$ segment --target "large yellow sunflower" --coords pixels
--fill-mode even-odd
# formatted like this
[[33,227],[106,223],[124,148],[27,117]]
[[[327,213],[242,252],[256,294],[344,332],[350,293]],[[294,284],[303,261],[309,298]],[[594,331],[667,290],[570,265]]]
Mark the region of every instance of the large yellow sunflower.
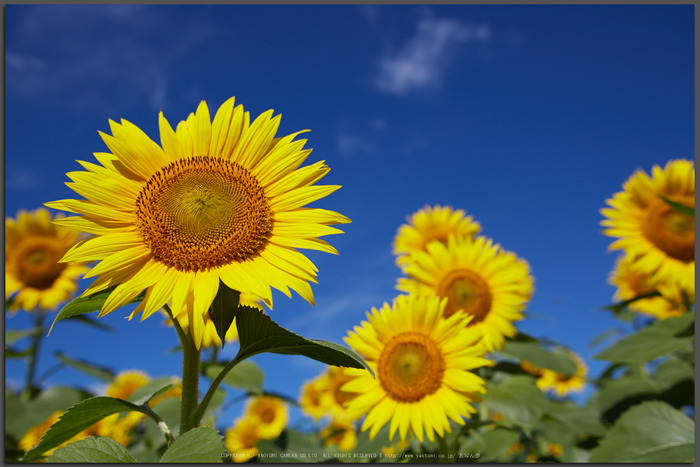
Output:
[[160,112],[160,146],[133,124],[124,120],[119,124],[110,120],[112,135],[100,133],[111,153],[94,153],[99,164],[80,162],[87,171],[69,173],[71,188],[87,199],[53,201],[46,205],[81,215],[60,220],[59,224],[94,234],[65,254],[63,261],[101,261],[85,277],[97,277],[84,295],[116,286],[104,304],[100,316],[110,313],[146,290],[146,296],[137,309],[145,319],[170,301],[175,316],[186,310],[194,342],[199,349],[204,328],[204,317],[218,290],[220,282],[233,289],[258,296],[271,308],[272,304],[271,286],[291,297],[290,287],[312,304],[314,300],[309,281],[316,282],[316,266],[296,248],[305,248],[337,253],[334,247],[316,237],[342,232],[330,225],[350,222],[347,218],[333,211],[302,207],[335,191],[339,185],[313,185],[330,170],[322,161],[299,168],[311,151],[303,148],[306,140],[293,140],[300,132],[275,139],[281,117],[268,110],[250,123],[249,114],[231,98],[220,107],[212,122],[205,102],[174,130]]
[[348,333],[345,342],[363,356],[375,373],[376,379],[369,372],[349,368],[344,371],[354,378],[341,388],[346,391],[360,394],[347,402],[347,409],[351,416],[366,415],[361,430],[370,429],[369,438],[374,438],[379,430],[390,420],[390,440],[398,430],[402,441],[410,432],[422,442],[424,430],[429,440],[434,440],[434,432],[441,437],[450,430],[449,419],[464,425],[464,418],[477,411],[469,404],[477,398],[476,392],[485,393],[484,381],[469,370],[491,364],[482,357],[484,350],[480,343],[481,332],[466,325],[471,318],[460,311],[446,318],[441,317],[448,302],[437,297],[406,295],[395,298],[392,306],[386,304],[379,310],[373,308],[365,321]]
[[404,271],[409,277],[398,278],[397,289],[411,293],[434,295],[448,299],[444,315],[448,317],[460,309],[473,317],[468,325],[484,335],[483,342],[488,351],[501,349],[506,337],[511,337],[517,332],[512,322],[522,319],[525,306],[533,292],[534,286],[527,262],[518,258],[512,253],[503,251],[499,245],[482,236],[472,239],[451,237],[446,244],[436,241],[429,243],[426,252],[414,251],[409,256]]
[[445,243],[450,235],[472,238],[482,230],[478,222],[474,221],[472,216],[467,216],[464,210],[455,210],[451,207],[436,205],[432,207],[427,205],[422,209],[416,212],[407,219],[408,223],[400,226],[394,240],[393,251],[397,257],[396,262],[400,266],[406,263],[406,255],[415,250],[426,251],[426,245],[435,239]]
[[80,238],[79,232],[52,224],[51,214],[46,208],[40,208],[34,211],[19,211],[16,219],[6,217],[5,270],[5,300],[14,295],[10,308],[31,311],[38,307],[43,310],[55,310],[60,303],[69,299],[77,289],[77,281],[89,268],[84,265],[76,263],[60,263],[60,259]]
[[629,255],[635,258],[639,270],[650,274],[656,279],[679,284],[686,291],[694,290],[695,268],[694,252],[695,248],[695,225],[694,218],[678,211],[667,204],[661,197],[695,208],[695,173],[694,162],[689,160],[670,160],[663,168],[654,165],[651,177],[642,170],[636,171],[623,185],[624,191],[618,192],[605,202],[611,207],[601,209],[601,213],[607,218],[600,222],[605,228],[602,233],[617,239],[610,245],[610,249],[623,249]]
[[[663,319],[682,315],[686,310],[683,297],[683,291],[677,284],[660,281],[658,278],[654,279],[650,273],[641,271],[636,268],[636,263],[629,255],[624,255],[617,259],[615,268],[609,277],[609,283],[617,287],[616,291],[613,297],[614,301],[625,301],[657,291],[661,295],[635,300],[627,305],[629,309],[659,319]],[[686,291],[689,302],[694,303],[694,290]]]

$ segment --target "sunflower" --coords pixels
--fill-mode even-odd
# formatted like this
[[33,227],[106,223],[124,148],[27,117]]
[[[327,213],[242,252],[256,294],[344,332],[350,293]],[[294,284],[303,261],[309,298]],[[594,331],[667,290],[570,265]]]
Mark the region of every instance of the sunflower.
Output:
[[321,418],[327,414],[326,399],[323,394],[327,391],[328,381],[327,383],[328,376],[325,372],[311,380],[307,381],[302,385],[298,402],[302,411],[313,418],[317,420]]
[[450,235],[472,238],[482,230],[478,222],[474,221],[472,216],[467,216],[464,210],[455,210],[449,206],[436,205],[432,207],[426,205],[421,209],[406,219],[408,223],[400,226],[393,244],[393,253],[398,256],[396,260],[399,267],[406,263],[406,255],[415,250],[426,251],[426,245],[435,239],[445,243]]
[[576,370],[574,374],[570,376],[545,368],[539,368],[526,361],[521,362],[521,367],[527,372],[537,377],[536,386],[544,392],[551,391],[560,397],[564,397],[569,394],[575,392],[580,392],[584,389],[587,372],[587,367],[581,357],[573,352],[567,351],[576,364]]
[[351,417],[346,409],[348,402],[352,400],[357,394],[348,391],[343,388],[344,384],[353,379],[353,378],[345,373],[341,367],[329,366],[327,372],[326,387],[321,396],[324,400],[323,405],[326,407],[328,415],[333,419],[353,419],[358,417]]
[[[618,301],[625,301],[657,291],[660,295],[635,300],[627,305],[630,310],[659,319],[663,319],[682,315],[686,310],[683,297],[683,290],[674,283],[661,282],[657,279],[653,279],[649,273],[642,272],[635,268],[636,263],[631,257],[624,255],[617,259],[615,268],[609,278],[609,284],[618,287],[612,299]],[[694,302],[694,290],[688,296],[690,303]]]
[[33,310],[37,307],[43,310],[55,310],[58,304],[71,298],[77,289],[77,280],[90,269],[84,265],[76,263],[60,263],[60,259],[80,238],[79,232],[52,224],[51,214],[46,208],[40,208],[33,211],[19,211],[16,219],[6,217],[5,272],[6,279],[5,296],[6,300],[14,295],[9,309]]
[[348,452],[354,449],[357,445],[357,435],[356,430],[351,421],[345,420],[340,420],[336,419],[331,421],[328,425],[322,429],[320,435],[323,440],[324,446],[331,446],[336,445],[343,452]]
[[404,271],[409,277],[398,278],[397,289],[405,292],[432,295],[448,299],[444,313],[447,318],[460,309],[472,316],[469,326],[484,334],[483,343],[488,351],[502,348],[506,337],[511,337],[517,332],[512,322],[522,319],[522,312],[533,291],[534,286],[527,262],[518,258],[512,253],[503,251],[499,245],[482,236],[472,239],[461,239],[451,236],[446,244],[436,241],[429,243],[426,252],[414,251],[408,257]]
[[226,430],[224,438],[225,438],[224,445],[230,456],[233,461],[238,463],[247,461],[256,456],[259,451],[257,447],[258,442],[261,438],[256,421],[246,418],[242,418],[237,421],[233,427]]
[[144,386],[150,381],[150,377],[144,372],[137,370],[122,370],[107,387],[106,392],[107,396],[127,400],[135,391]]
[[334,247],[316,237],[343,232],[330,225],[350,222],[348,218],[330,210],[302,207],[337,190],[338,185],[313,185],[330,170],[322,161],[298,169],[311,151],[303,148],[306,140],[293,140],[300,132],[275,139],[281,117],[268,110],[250,123],[249,114],[231,98],[219,108],[212,123],[207,105],[202,101],[197,110],[173,130],[161,112],[159,118],[161,147],[129,121],[110,122],[112,135],[100,133],[111,153],[94,153],[99,164],[79,162],[88,171],[70,172],[71,188],[86,199],[53,201],[46,205],[81,215],[60,220],[59,224],[94,234],[65,254],[63,261],[101,260],[85,277],[97,277],[83,295],[91,294],[116,285],[101,309],[100,317],[126,304],[146,289],[146,296],[137,308],[144,320],[169,301],[175,316],[186,310],[193,340],[199,349],[204,329],[204,318],[222,283],[232,289],[259,297],[272,308],[271,286],[291,297],[290,287],[313,305],[314,301],[309,281],[316,282],[316,266],[296,248],[313,249],[338,254]]
[[609,236],[618,238],[609,246],[611,250],[622,249],[629,255],[636,258],[637,267],[640,271],[651,274],[653,278],[677,284],[687,291],[694,290],[695,269],[694,250],[695,252],[694,218],[671,207],[663,198],[694,208],[695,198],[695,175],[694,162],[687,160],[671,160],[662,168],[654,165],[651,176],[639,169],[623,184],[624,191],[619,192],[605,202],[611,207],[601,209],[601,213],[607,218],[600,222],[606,229],[602,232]]
[[[37,444],[52,425],[56,423],[63,414],[63,411],[57,411],[53,413],[45,420],[39,424],[31,428],[22,436],[18,442],[18,447],[24,451],[27,452]],[[48,457],[50,455],[56,450],[71,442],[83,439],[88,436],[87,432],[83,430],[67,441],[45,452],[44,456]]]
[[341,388],[345,391],[360,394],[348,402],[347,409],[351,416],[366,415],[362,427],[363,431],[369,429],[369,436],[372,440],[381,428],[390,421],[390,440],[397,431],[403,441],[410,432],[422,442],[424,431],[432,442],[435,432],[441,437],[451,430],[448,418],[464,425],[464,418],[477,411],[469,404],[474,400],[473,393],[485,393],[483,380],[468,370],[491,364],[482,357],[484,350],[480,344],[481,334],[476,328],[466,326],[471,318],[462,312],[457,312],[446,318],[442,316],[448,301],[437,297],[406,295],[396,298],[391,306],[386,303],[379,311],[374,307],[365,320],[348,333],[345,342],[363,357],[376,375],[376,379],[366,371],[349,368],[344,371],[354,378]]
[[265,439],[273,439],[278,437],[282,432],[286,426],[289,414],[286,406],[280,398],[272,396],[259,396],[250,399],[245,410],[245,417],[251,420],[254,420],[257,425],[259,436]]

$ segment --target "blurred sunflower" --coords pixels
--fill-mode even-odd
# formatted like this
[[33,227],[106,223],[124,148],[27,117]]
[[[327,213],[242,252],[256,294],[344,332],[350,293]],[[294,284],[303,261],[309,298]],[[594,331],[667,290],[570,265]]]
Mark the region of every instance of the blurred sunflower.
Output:
[[424,208],[411,215],[407,220],[408,224],[401,225],[394,240],[393,252],[397,257],[396,262],[400,267],[406,263],[406,256],[414,250],[425,251],[427,244],[434,240],[438,240],[445,244],[449,235],[454,235],[460,238],[465,237],[472,238],[480,232],[481,228],[478,222],[474,221],[472,216],[467,216],[464,210],[455,210],[451,207],[436,205],[432,207],[426,205]]
[[[33,211],[19,211],[16,219],[6,217],[5,268],[5,299],[13,297],[9,309],[15,310],[20,308],[29,311],[37,308],[44,310],[55,310],[58,304],[71,298],[77,289],[77,280],[90,269],[86,266],[78,263],[66,263],[58,261],[76,244],[80,237],[79,232],[52,224],[51,214],[46,208],[40,208]],[[63,216],[59,215],[55,219],[59,219]]]
[[224,445],[234,463],[246,462],[257,455],[259,451],[257,447],[258,442],[261,438],[256,421],[246,418],[242,418],[237,421],[233,427],[226,430],[224,437]]
[[[615,268],[609,277],[609,283],[617,288],[613,298],[616,301],[625,301],[657,291],[660,295],[635,300],[627,305],[629,309],[645,315],[652,316],[658,319],[665,319],[670,317],[679,316],[686,311],[683,295],[683,290],[676,284],[654,280],[649,273],[639,271],[635,266],[636,262],[626,254],[617,259]],[[690,303],[694,303],[694,289],[687,298]]]
[[107,396],[127,400],[135,391],[149,383],[151,378],[144,372],[137,370],[124,370],[115,376],[114,380],[107,386],[106,392]]
[[346,374],[342,368],[334,366],[329,366],[326,373],[326,387],[321,396],[325,400],[322,402],[326,409],[329,416],[333,419],[354,419],[358,416],[351,416],[347,410],[347,405],[357,394],[348,391],[342,388],[348,382],[354,378]]
[[245,418],[256,422],[258,432],[260,437],[266,439],[273,439],[279,436],[286,426],[289,414],[287,408],[282,399],[272,396],[258,396],[250,399],[245,410]]
[[341,388],[346,391],[359,393],[346,406],[352,416],[366,415],[361,430],[370,429],[369,436],[372,440],[379,430],[390,420],[390,440],[398,430],[402,441],[410,433],[422,442],[424,431],[432,442],[435,432],[441,437],[451,430],[448,418],[464,425],[463,417],[469,417],[476,411],[470,404],[475,398],[475,393],[485,393],[484,381],[469,370],[491,364],[480,356],[485,352],[480,344],[481,334],[477,329],[467,326],[470,317],[459,311],[446,318],[442,317],[447,301],[434,296],[398,296],[391,306],[385,303],[381,310],[373,309],[365,321],[348,333],[345,342],[363,357],[376,375],[375,379],[368,371],[349,368],[344,371],[354,378]]
[[326,399],[323,394],[327,391],[328,384],[327,380],[329,375],[325,372],[315,378],[304,383],[301,388],[299,399],[299,405],[302,411],[313,418],[317,420],[328,414],[328,409],[326,406]]
[[635,257],[636,267],[641,271],[652,275],[653,279],[677,284],[687,291],[694,290],[695,269],[694,250],[695,252],[694,218],[671,207],[662,197],[694,209],[695,199],[695,170],[693,160],[670,160],[663,169],[657,165],[653,167],[651,177],[642,170],[636,171],[623,185],[623,191],[615,193],[611,199],[605,200],[609,207],[600,209],[605,218],[601,223],[605,235],[618,238],[610,246],[610,250],[623,249],[630,257]]
[[[38,443],[51,426],[56,423],[63,414],[63,411],[57,411],[53,413],[45,420],[39,424],[27,430],[27,432],[22,436],[18,442],[18,447],[24,451],[27,452]],[[44,456],[48,457],[56,450],[71,442],[86,438],[88,435],[84,430],[67,441],[45,452]]]
[[511,337],[517,332],[512,322],[522,319],[525,305],[533,293],[534,285],[528,263],[509,252],[504,251],[490,239],[481,236],[472,240],[449,237],[447,244],[436,241],[429,243],[426,251],[413,251],[407,258],[407,263],[403,270],[408,277],[398,278],[397,289],[405,292],[438,296],[448,300],[443,313],[448,317],[461,310],[472,317],[468,325],[484,335],[482,342],[488,351],[502,348],[506,337]]
[[587,371],[588,370],[582,358],[574,352],[567,351],[576,364],[576,370],[574,374],[570,376],[545,368],[539,368],[526,361],[521,362],[522,368],[529,373],[537,377],[536,384],[543,392],[550,391],[554,392],[557,396],[562,397],[574,392],[581,392],[585,386]]
[[174,130],[160,112],[159,119],[161,147],[129,121],[109,122],[113,135],[100,134],[111,153],[94,153],[99,164],[80,162],[87,171],[67,173],[74,182],[67,185],[86,199],[51,201],[47,206],[75,213],[80,216],[61,219],[59,223],[94,235],[75,246],[63,257],[63,261],[101,261],[85,277],[97,277],[84,295],[115,287],[103,305],[100,316],[112,312],[146,290],[145,298],[137,307],[144,320],[169,301],[175,317],[185,309],[194,343],[199,349],[204,329],[204,319],[221,283],[235,290],[256,295],[272,308],[271,286],[291,297],[290,287],[313,305],[314,300],[309,281],[316,282],[316,266],[296,248],[314,249],[336,254],[336,249],[318,237],[342,232],[330,225],[350,222],[348,218],[332,211],[302,207],[337,190],[337,185],[313,185],[330,170],[323,161],[298,169],[311,151],[303,148],[306,140],[292,141],[300,132],[275,139],[281,116],[272,117],[273,110],[265,112],[251,123],[249,114],[231,98],[220,107],[212,122],[205,102]]
[[324,446],[331,446],[336,445],[342,452],[348,452],[354,449],[357,445],[357,435],[356,430],[351,421],[335,419],[330,421],[328,425],[322,429],[320,435],[323,442]]

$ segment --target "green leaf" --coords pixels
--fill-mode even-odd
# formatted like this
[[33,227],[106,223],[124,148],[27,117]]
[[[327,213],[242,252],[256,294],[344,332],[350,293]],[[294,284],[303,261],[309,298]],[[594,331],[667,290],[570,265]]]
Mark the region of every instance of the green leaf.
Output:
[[592,463],[607,462],[625,462],[646,463],[650,462],[679,463],[694,462],[694,451],[695,445],[694,422],[680,411],[663,402],[657,401],[648,401],[631,408],[620,417],[593,451],[590,459]]
[[[242,361],[235,366],[225,377],[223,380],[224,383],[234,388],[241,389],[250,393],[258,395],[262,395],[262,388],[264,376],[259,367],[252,361]],[[213,380],[220,373],[223,368],[221,365],[209,365],[206,370],[206,375]]]
[[[73,300],[64,306],[57,315],[52,324],[49,330],[49,334],[56,323],[61,320],[83,314],[101,310],[104,303],[109,296],[116,287],[114,286],[102,291],[82,297],[78,297]],[[139,302],[143,300],[145,296],[145,291],[143,291],[126,304]]]
[[579,406],[571,402],[555,402],[549,401],[545,411],[548,416],[560,422],[573,432],[579,435],[583,436],[587,435],[600,436],[604,434],[605,429],[600,421],[598,412],[589,408]]
[[57,450],[45,460],[50,463],[135,463],[136,460],[122,445],[108,437],[96,436],[92,436],[87,438],[70,443],[64,447]]
[[105,417],[117,413],[128,411],[137,411],[152,417],[151,413],[145,408],[120,399],[109,397],[94,397],[80,402],[68,409],[49,429],[38,444],[28,451],[24,457],[23,462],[33,461],[41,458],[44,452],[61,444]]
[[687,206],[683,204],[669,199],[663,196],[660,196],[663,200],[665,202],[676,211],[688,216],[694,217],[694,207]]
[[505,416],[505,422],[511,422],[521,427],[528,435],[532,428],[543,414],[548,402],[542,391],[535,386],[534,379],[529,376],[512,376],[502,381],[497,385],[487,384],[487,397],[485,397],[485,403],[490,413],[499,413]]
[[692,342],[693,337],[678,337],[677,335],[687,329],[694,321],[694,312],[688,312],[681,316],[658,321],[635,333],[618,341],[594,357],[596,359],[619,363],[635,364],[647,362],[687,346]]
[[307,339],[281,327],[258,309],[246,306],[242,306],[238,309],[236,322],[240,341],[240,349],[236,358],[241,360],[260,353],[266,352],[293,355],[302,355],[330,365],[350,367],[368,370],[374,377],[374,374],[362,357],[350,349],[334,343],[319,340]]
[[527,361],[537,367],[549,369],[567,376],[574,375],[577,369],[576,364],[569,355],[563,352],[556,352],[545,349],[537,342],[523,342],[507,341],[500,353],[515,358],[520,362]]
[[89,316],[83,315],[76,315],[66,319],[77,321],[104,331],[112,333],[116,332],[115,328],[109,325],[95,319]]
[[221,462],[222,456],[226,451],[223,444],[222,437],[216,430],[210,427],[199,427],[188,431],[179,437],[168,449],[163,455],[160,461],[162,463],[202,463]]
[[486,447],[483,453],[480,453],[481,461],[485,462],[501,460],[502,461],[507,457],[506,455],[512,444],[519,442],[519,433],[516,431],[499,428],[495,428],[495,429],[487,431],[481,435],[483,438]]
[[43,328],[32,328],[34,329],[22,330],[5,330],[5,345],[6,347],[25,337],[32,336],[43,332]]
[[616,303],[609,305],[603,307],[603,309],[611,311],[617,314],[621,313],[628,305],[636,301],[649,298],[656,297],[661,295],[658,291],[655,291],[643,294],[642,294],[633,298]]
[[223,283],[220,279],[218,291],[209,309],[209,316],[213,322],[223,347],[225,343],[225,336],[231,325],[235,317],[240,301],[240,292],[230,288]]
[[77,369],[84,373],[92,376],[104,381],[111,381],[114,379],[115,375],[114,371],[106,367],[91,363],[81,359],[73,358],[69,357],[60,351],[56,350],[54,354],[58,359],[67,365]]

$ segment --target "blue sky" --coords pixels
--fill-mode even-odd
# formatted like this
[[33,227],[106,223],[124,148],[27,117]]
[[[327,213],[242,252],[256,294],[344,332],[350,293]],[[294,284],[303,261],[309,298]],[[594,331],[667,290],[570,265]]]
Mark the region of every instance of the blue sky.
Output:
[[[594,336],[619,324],[599,308],[611,302],[614,289],[606,283],[616,257],[606,250],[611,240],[601,235],[599,210],[637,167],[647,170],[672,158],[694,158],[694,5],[492,5],[420,5],[186,6],[144,5],[29,6],[7,5],[6,10],[6,145],[6,215],[14,216],[19,209],[35,209],[47,201],[78,197],[65,186],[67,172],[81,169],[76,160],[93,161],[92,152],[108,151],[96,131],[109,132],[108,119],[129,119],[158,142],[157,115],[161,109],[174,126],[206,99],[212,112],[231,95],[254,117],[271,108],[283,115],[279,135],[309,128],[310,163],[323,159],[332,169],[322,182],[344,186],[315,205],[340,212],[352,219],[344,234],[329,238],[341,255],[308,253],[319,269],[315,308],[295,294],[291,300],[276,291],[272,319],[303,336],[338,342],[364,318],[367,309],[393,299],[399,271],[390,250],[395,233],[406,217],[429,203],[464,209],[482,225],[483,233],[530,262],[537,288],[527,310],[530,317],[517,325],[522,331],[562,342],[583,355],[595,376],[604,366],[590,358],[601,349],[587,346]],[[177,344],[176,334],[155,315],[142,323],[125,321],[128,310],[119,310],[102,319],[118,330],[113,335],[75,323],[60,323],[43,345],[39,373],[54,365],[54,349],[117,369],[139,368],[154,376],[180,374],[181,359],[167,351]],[[265,370],[265,388],[296,397],[301,383],[322,371],[324,365],[299,357],[267,355],[254,358]],[[46,383],[97,387],[96,382],[69,368],[52,375]],[[23,381],[24,365],[8,362],[6,379]],[[7,328],[27,326],[26,314],[6,319]],[[240,404],[226,414],[237,416]]]

